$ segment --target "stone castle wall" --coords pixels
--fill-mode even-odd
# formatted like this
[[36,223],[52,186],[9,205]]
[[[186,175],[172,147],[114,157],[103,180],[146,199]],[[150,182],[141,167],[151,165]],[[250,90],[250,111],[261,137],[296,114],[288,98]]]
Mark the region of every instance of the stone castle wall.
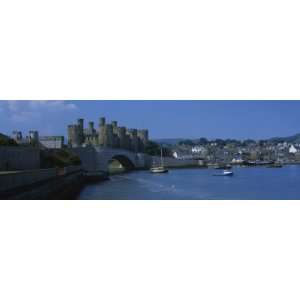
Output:
[[129,150],[135,152],[144,152],[144,151],[149,139],[148,134],[148,130],[128,129],[126,127],[118,126],[117,121],[112,121],[111,124],[106,123],[106,119],[103,117],[99,118],[99,123],[98,130],[94,129],[94,122],[89,122],[88,128],[84,128],[84,119],[78,119],[77,124],[68,126],[68,135],[69,145],[74,148],[75,147],[79,147],[85,145],[89,145],[106,147],[111,148],[119,148]]
[[38,148],[30,147],[22,147],[20,146],[16,147],[2,146],[0,149],[0,171],[26,170],[35,169],[40,168],[40,153]]

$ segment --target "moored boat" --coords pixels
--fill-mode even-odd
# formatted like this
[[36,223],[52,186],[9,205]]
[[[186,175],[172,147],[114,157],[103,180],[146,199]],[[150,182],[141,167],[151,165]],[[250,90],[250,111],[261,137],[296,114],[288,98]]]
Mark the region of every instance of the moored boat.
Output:
[[168,171],[168,170],[164,165],[163,157],[162,148],[161,149],[161,165],[159,166],[152,167],[150,170],[151,173],[157,173],[155,174],[162,173],[167,173]]
[[153,173],[167,173],[168,171],[169,170],[162,166],[158,167],[154,167],[149,170]]
[[224,170],[222,173],[212,174],[215,176],[233,176],[234,175],[233,171]]

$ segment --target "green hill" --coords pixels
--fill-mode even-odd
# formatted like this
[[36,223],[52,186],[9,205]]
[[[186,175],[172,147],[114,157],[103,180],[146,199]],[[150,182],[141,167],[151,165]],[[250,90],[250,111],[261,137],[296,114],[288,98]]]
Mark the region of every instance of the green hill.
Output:
[[81,161],[79,157],[73,154],[73,153],[66,149],[40,149],[40,158],[41,168],[47,168],[60,167],[58,168],[66,167],[72,165],[80,165]]
[[[167,145],[175,145],[181,143],[179,142],[189,141],[194,143],[197,144],[199,143],[199,139],[195,139],[175,138],[165,138],[163,139],[155,139],[154,141],[157,143]],[[294,135],[285,137],[274,137],[266,140],[274,143],[287,142],[287,143],[300,144],[300,133]],[[222,139],[225,140],[229,140],[227,139]],[[212,139],[215,140],[217,139]]]
[[300,133],[290,136],[286,137],[275,137],[270,139],[270,141],[275,142],[284,142],[297,144],[300,143]]

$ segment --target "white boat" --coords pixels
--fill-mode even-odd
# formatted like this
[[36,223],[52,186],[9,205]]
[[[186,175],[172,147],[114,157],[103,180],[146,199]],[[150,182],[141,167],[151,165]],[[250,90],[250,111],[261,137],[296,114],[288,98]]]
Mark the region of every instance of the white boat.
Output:
[[154,167],[149,170],[153,173],[167,173],[168,171],[169,170],[162,166],[160,167]]
[[152,167],[150,170],[151,173],[167,173],[168,171],[169,170],[165,167],[164,166],[163,156],[162,151],[162,147],[161,149],[161,165],[156,167]]
[[234,173],[232,171],[224,170],[223,172],[218,174],[214,174],[214,176],[232,176]]

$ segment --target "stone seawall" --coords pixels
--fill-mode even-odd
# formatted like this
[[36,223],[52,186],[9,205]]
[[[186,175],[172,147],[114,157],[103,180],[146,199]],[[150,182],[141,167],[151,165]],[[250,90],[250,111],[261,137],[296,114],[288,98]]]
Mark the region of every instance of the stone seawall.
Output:
[[[169,157],[163,157],[164,165],[169,168],[181,168],[196,167],[194,168],[200,167],[204,167],[202,161],[194,160],[185,160],[177,159]],[[161,157],[157,156],[152,156],[152,166],[157,166],[161,164]]]
[[81,167],[82,166],[72,166],[59,169],[56,168],[26,171],[10,172],[0,174],[0,199],[71,199],[75,197],[76,193],[80,190],[84,183],[83,173]]
[[38,148],[30,147],[24,147],[20,146],[16,147],[8,146],[0,146],[0,171],[17,170],[29,170],[36,169],[40,168],[40,151]]

